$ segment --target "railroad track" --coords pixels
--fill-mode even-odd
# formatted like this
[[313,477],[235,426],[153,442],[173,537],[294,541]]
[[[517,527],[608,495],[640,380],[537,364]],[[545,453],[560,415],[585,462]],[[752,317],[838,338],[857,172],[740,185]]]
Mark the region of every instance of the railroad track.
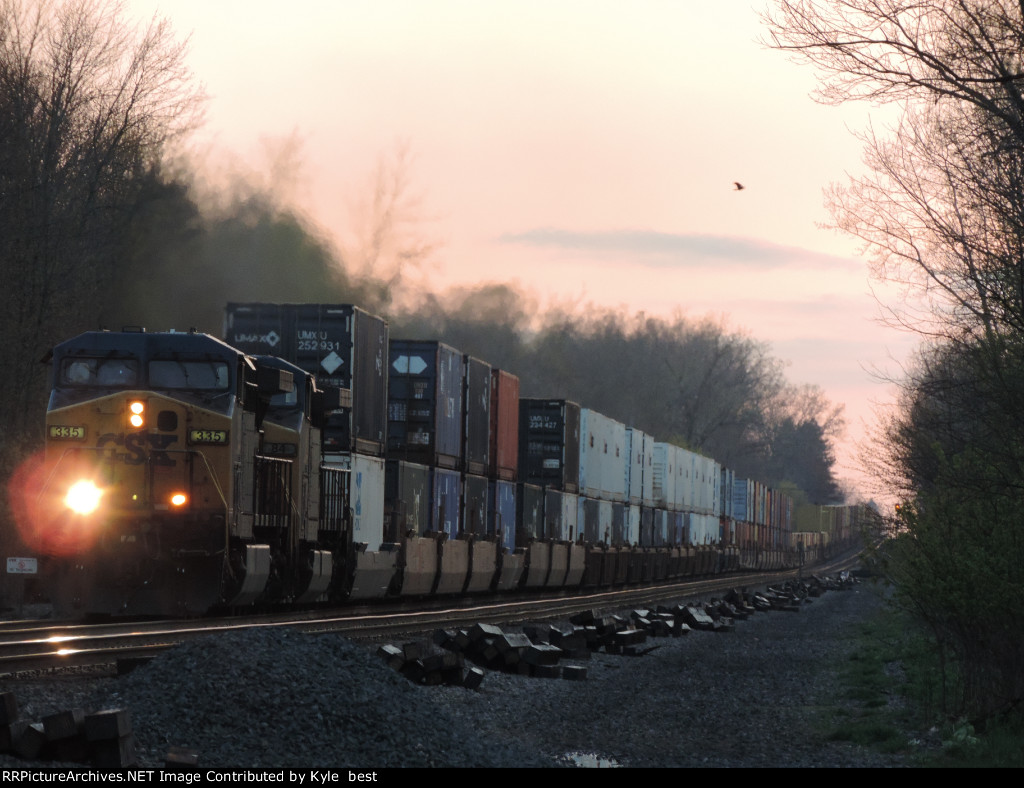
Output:
[[[760,573],[704,578],[639,588],[605,589],[560,596],[490,597],[456,603],[442,598],[362,607],[224,618],[150,621],[112,621],[100,624],[41,621],[10,621],[0,626],[0,677],[36,676],[40,673],[112,666],[128,661],[148,658],[189,639],[223,632],[258,627],[283,627],[307,633],[335,633],[366,642],[394,639],[414,639],[440,628],[457,628],[481,621],[493,624],[506,625],[566,618],[585,610],[611,611],[714,596],[736,587],[761,588],[798,577],[798,571]],[[856,563],[855,557],[816,568],[816,574],[833,574]]]

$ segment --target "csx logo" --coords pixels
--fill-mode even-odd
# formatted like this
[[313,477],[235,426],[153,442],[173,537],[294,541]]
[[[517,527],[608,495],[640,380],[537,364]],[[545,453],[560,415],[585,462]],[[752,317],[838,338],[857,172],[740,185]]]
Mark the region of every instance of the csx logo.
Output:
[[[154,466],[171,467],[176,466],[176,461],[170,457],[166,450],[177,441],[177,436],[172,434],[142,433],[119,434],[109,433],[100,436],[97,442],[97,448],[102,448],[108,446],[123,446],[126,452],[121,456],[127,465],[141,465],[150,460]],[[118,456],[117,450],[112,450],[114,457]]]

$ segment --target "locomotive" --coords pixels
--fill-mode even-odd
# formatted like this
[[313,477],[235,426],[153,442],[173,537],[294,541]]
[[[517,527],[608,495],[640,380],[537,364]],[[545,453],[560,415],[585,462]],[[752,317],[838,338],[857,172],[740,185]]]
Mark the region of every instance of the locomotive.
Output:
[[442,344],[389,339],[386,322],[351,305],[228,304],[224,340],[199,332],[90,331],[55,346],[49,357],[52,384],[46,419],[46,470],[36,498],[34,534],[55,609],[63,614],[198,615],[217,610],[440,594],[484,593],[661,582],[683,576],[808,563],[854,533],[857,518],[834,517],[844,528],[822,533],[812,512],[808,533],[793,533],[793,501],[753,480],[740,479],[711,459],[665,443],[568,400],[519,399],[518,378]]

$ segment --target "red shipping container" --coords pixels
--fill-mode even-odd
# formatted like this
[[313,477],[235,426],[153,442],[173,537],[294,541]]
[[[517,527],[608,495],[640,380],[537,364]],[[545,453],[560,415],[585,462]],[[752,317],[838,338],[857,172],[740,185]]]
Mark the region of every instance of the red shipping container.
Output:
[[490,421],[490,462],[489,475],[493,478],[510,481],[517,481],[519,423],[519,404],[520,382],[517,376],[500,369],[492,369]]

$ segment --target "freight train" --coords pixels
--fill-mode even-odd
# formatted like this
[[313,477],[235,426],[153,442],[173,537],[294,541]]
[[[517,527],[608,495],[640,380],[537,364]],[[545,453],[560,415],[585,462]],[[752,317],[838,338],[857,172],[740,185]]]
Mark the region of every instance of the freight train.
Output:
[[809,564],[856,536],[860,507],[820,507],[795,513],[791,499],[708,458],[663,441],[568,400],[520,398],[518,377],[438,342],[390,339],[386,321],[352,305],[288,304],[228,304],[223,340],[196,331],[157,333],[136,330],[88,332],[55,346],[49,357],[52,384],[47,413],[45,465],[30,511],[33,539],[56,610],[64,614],[197,615],[216,610],[392,598],[657,583],[686,576]]

